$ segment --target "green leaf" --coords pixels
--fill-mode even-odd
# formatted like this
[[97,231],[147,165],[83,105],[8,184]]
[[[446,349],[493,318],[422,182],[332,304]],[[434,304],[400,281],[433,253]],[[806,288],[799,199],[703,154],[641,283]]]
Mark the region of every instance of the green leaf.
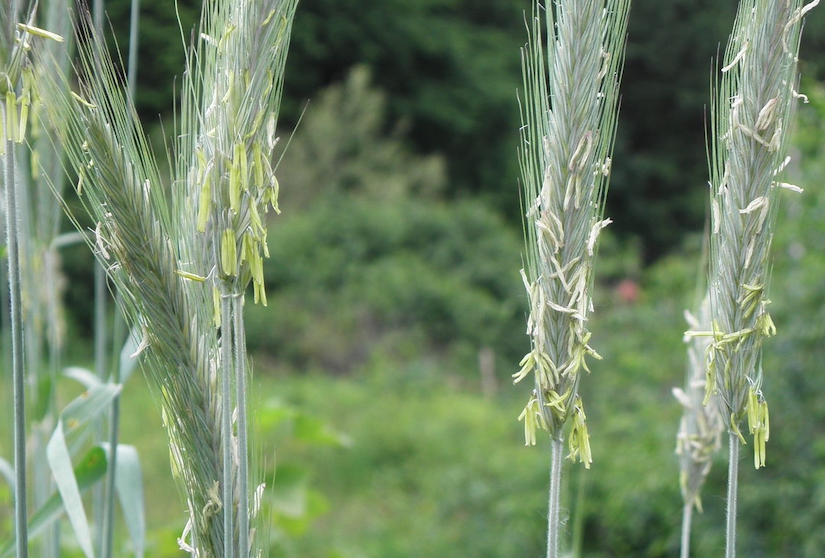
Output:
[[64,422],[67,428],[66,435],[73,431],[84,423],[98,416],[120,392],[122,386],[117,384],[101,384],[96,386],[92,387],[69,403],[63,410],[60,415],[60,419]]
[[[129,531],[134,553],[138,557],[143,556],[145,549],[146,526],[143,485],[139,456],[136,448],[130,445],[118,444],[115,465],[115,478],[116,490],[125,522]],[[108,455],[110,449],[108,444],[102,444]]]
[[78,542],[85,555],[89,558],[94,558],[94,551],[92,545],[92,536],[81,497],[80,490],[72,465],[71,458],[67,444],[62,420],[60,420],[46,448],[46,454],[53,476]]
[[88,389],[101,385],[102,383],[99,377],[93,372],[85,368],[79,367],[67,367],[62,374],[66,377],[77,381],[83,385]]
[[6,480],[9,486],[14,486],[15,476],[14,468],[9,462],[4,459],[0,457],[0,473]]
[[[51,438],[46,447],[47,459],[65,509],[79,545],[87,557],[94,557],[91,534],[80,494],[81,489],[72,467],[71,454],[66,440],[67,436],[91,420],[97,417],[121,391],[121,386],[114,384],[100,384],[92,387],[69,403],[63,410]],[[75,377],[84,377],[89,380],[88,375],[75,371]]]
[[[107,464],[106,453],[101,447],[93,447],[74,469],[74,478],[81,493],[85,492],[105,475]],[[41,533],[55,521],[65,510],[62,499],[59,493],[55,493],[38,509],[33,513],[29,520],[28,531],[30,541]],[[12,555],[15,548],[15,539],[13,538],[0,550],[0,558]]]
[[351,441],[347,436],[332,429],[322,420],[305,413],[298,412],[294,418],[294,435],[296,439],[309,443],[317,445],[328,445],[345,447],[350,445]]
[[138,361],[138,354],[142,340],[141,336],[142,332],[139,328],[133,328],[122,349],[120,355],[119,373],[120,375],[119,380],[122,385],[126,382],[136,368]]

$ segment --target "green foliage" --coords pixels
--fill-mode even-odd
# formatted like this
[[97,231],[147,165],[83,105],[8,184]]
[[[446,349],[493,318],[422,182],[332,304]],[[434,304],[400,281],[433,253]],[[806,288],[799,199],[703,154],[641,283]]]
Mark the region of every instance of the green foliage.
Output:
[[[101,480],[105,475],[108,463],[106,453],[102,448],[95,446],[86,453],[74,468],[72,472],[72,478],[77,484],[77,488],[81,493],[86,491]],[[33,539],[43,532],[46,528],[63,514],[68,506],[64,502],[59,493],[55,492],[50,498],[31,514],[29,521],[28,536]],[[10,556],[14,548],[14,540],[10,540],[0,552],[0,556]],[[77,513],[70,510],[68,514],[70,518]]]
[[390,95],[389,107],[390,121],[406,121],[411,128],[411,139],[418,153],[438,152],[448,154],[451,191],[483,192],[509,208],[513,217],[517,215],[517,201],[503,185],[514,184],[517,171],[512,155],[516,142],[514,122],[518,119],[514,93],[518,78],[519,60],[514,54],[523,42],[523,13],[526,3],[512,0],[348,0],[304,0],[297,15],[290,64],[286,79],[285,114],[296,114],[296,104],[314,96],[321,87],[342,79],[344,73],[355,64],[366,64],[373,70],[379,87]]
[[281,194],[281,203],[288,213],[316,204],[319,198],[332,194],[357,193],[377,200],[394,201],[411,194],[432,197],[443,189],[446,181],[444,158],[435,155],[425,156],[414,155],[405,145],[406,129],[400,125],[385,133],[387,114],[387,94],[371,86],[371,73],[367,66],[358,66],[351,70],[344,81],[335,84],[320,92],[309,106],[278,168],[280,181],[286,186]]
[[482,347],[489,346],[511,363],[524,346],[520,285],[516,274],[502,271],[518,269],[519,238],[493,212],[476,202],[439,203],[410,199],[399,204],[333,195],[301,214],[282,220],[270,241],[271,258],[264,264],[267,284],[271,286],[270,303],[278,313],[252,307],[247,310],[249,349],[265,350],[290,369],[322,369],[335,372],[349,371],[383,351],[402,359],[427,355],[462,356],[464,370]]
[[[289,125],[297,121],[307,100],[314,111],[320,90],[343,79],[354,65],[366,65],[375,77],[376,86],[387,94],[388,121],[382,124],[387,129],[401,122],[410,132],[407,142],[418,156],[436,153],[448,159],[449,193],[474,193],[490,201],[515,225],[520,214],[516,195],[518,169],[513,156],[517,143],[515,91],[519,82],[518,48],[524,44],[524,14],[530,4],[525,0],[302,0],[296,18],[285,87],[284,116]],[[636,1],[631,18],[614,171],[606,215],[615,221],[613,228],[622,236],[637,237],[647,262],[679,247],[682,234],[702,229],[706,202],[705,121],[712,59],[727,36],[737,3],[732,0],[669,0],[665,2]],[[141,8],[140,60],[153,60],[139,69],[138,108],[145,122],[157,122],[159,114],[170,122],[174,79],[181,72],[183,51],[173,9],[177,3],[186,40],[197,17],[199,1],[181,0],[174,2],[143,2]],[[825,41],[825,11],[813,10],[808,19],[801,54],[805,74],[822,75],[825,66],[820,55]],[[124,53],[127,47],[129,0],[109,0],[106,7]]]
[[616,230],[624,234],[631,233],[643,238],[647,261],[677,247],[684,232],[701,230],[704,219],[707,174],[704,109],[707,105],[710,82],[711,60],[726,37],[736,8],[736,2],[713,0],[671,0],[667,2],[633,2],[629,25],[629,37],[622,91],[621,112],[607,215],[614,219]]
[[[184,41],[188,44],[197,23],[202,0],[178,0],[174,2],[140,2],[140,35],[138,43],[138,85],[136,99],[136,107],[143,122],[154,123],[171,112],[176,92],[180,93],[180,79],[185,58]],[[124,61],[130,45],[128,32],[132,0],[106,0],[106,13],[119,50]]]
[[546,454],[521,447],[519,426],[506,418],[519,408],[514,400],[487,401],[472,394],[446,387],[441,379],[429,380],[413,386],[388,383],[374,384],[312,375],[280,379],[281,391],[299,408],[312,409],[318,416],[344,430],[352,440],[350,448],[286,447],[291,454],[304,463],[312,463],[311,476],[314,485],[330,500],[329,512],[316,522],[311,534],[295,542],[297,556],[391,556],[399,558],[418,556],[494,556],[504,558],[538,554],[543,545],[542,537],[546,498],[544,488]]
[[365,68],[356,68],[344,83],[329,87],[310,108],[290,144],[279,170],[283,186],[282,205],[284,213],[269,238],[270,258],[263,263],[269,301],[278,311],[252,307],[246,310],[249,348],[264,351],[292,370],[321,369],[336,372],[350,371],[367,361],[390,355],[401,361],[430,357],[457,364],[461,370],[473,369],[480,348],[492,347],[505,367],[510,365],[525,343],[521,304],[523,296],[517,272],[521,247],[518,237],[499,215],[477,200],[439,201],[437,195],[445,181],[442,161],[436,157],[417,157],[404,147],[402,130],[389,135],[381,132],[385,121],[384,95],[368,86],[369,75]]

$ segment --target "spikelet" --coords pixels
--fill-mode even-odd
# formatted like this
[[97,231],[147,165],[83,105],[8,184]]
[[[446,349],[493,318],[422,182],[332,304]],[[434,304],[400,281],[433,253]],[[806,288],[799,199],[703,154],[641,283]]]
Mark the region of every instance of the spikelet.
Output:
[[547,430],[552,439],[561,439],[564,425],[571,417],[575,422],[570,441],[570,456],[589,465],[590,453],[583,408],[577,393],[581,370],[588,371],[587,357],[601,358],[589,345],[588,316],[592,308],[591,287],[599,234],[611,221],[602,218],[617,114],[618,86],[621,72],[629,5],[629,0],[590,0],[575,2],[536,3],[529,29],[529,42],[522,52],[524,81],[520,157],[525,205],[526,262],[521,274],[530,300],[528,331],[533,345],[514,378],[517,382],[534,373],[535,389],[522,420],[539,413],[540,417],[525,423],[527,444],[536,443],[535,428]]
[[73,92],[67,82],[48,75],[40,86],[44,118],[49,120],[53,143],[65,146],[69,162],[82,179],[82,203],[96,224],[96,234],[88,241],[123,296],[127,318],[147,332],[146,365],[161,403],[176,474],[190,515],[180,546],[198,557],[246,557],[258,547],[249,518],[257,517],[249,475],[249,443],[247,436],[245,338],[242,319],[243,294],[250,281],[254,283],[256,300],[266,303],[261,258],[266,255],[265,205],[278,203],[273,198],[273,145],[262,122],[276,121],[287,47],[297,0],[206,0],[198,39],[189,51],[171,192],[165,189],[153,155],[101,39],[95,36],[88,14],[77,23],[86,38],[79,49],[79,87]]
[[775,334],[775,327],[768,312],[769,256],[780,190],[785,189],[776,176],[787,165],[786,140],[797,101],[797,60],[803,15],[819,2],[805,4],[800,0],[742,0],[720,72],[721,76],[713,91],[711,143],[709,151],[711,176],[712,233],[710,243],[710,273],[711,341],[706,399],[715,394],[728,430],[741,436],[739,425],[745,417],[754,436],[757,468],[765,464],[764,444],[767,440],[767,406],[762,391],[761,349],[763,340]]

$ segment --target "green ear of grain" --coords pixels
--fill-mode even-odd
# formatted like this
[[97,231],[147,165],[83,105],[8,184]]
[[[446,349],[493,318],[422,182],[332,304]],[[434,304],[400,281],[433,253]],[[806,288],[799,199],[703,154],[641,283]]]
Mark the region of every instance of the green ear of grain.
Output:
[[124,309],[134,329],[141,332],[139,346],[161,405],[170,444],[174,473],[182,487],[190,517],[181,544],[204,556],[245,556],[253,545],[254,521],[248,460],[250,452],[246,432],[246,360],[240,301],[249,282],[254,280],[257,299],[264,301],[260,258],[266,254],[265,232],[260,216],[273,201],[273,146],[266,123],[276,121],[291,22],[296,0],[206,1],[196,44],[192,47],[182,91],[183,102],[171,189],[165,186],[136,117],[101,40],[95,36],[88,17],[78,23],[91,38],[81,45],[78,64],[79,84],[74,91],[67,82],[47,76],[40,95],[53,123],[54,143],[65,146],[70,164],[83,182],[80,198],[96,225],[90,245],[123,296]]
[[706,401],[714,394],[729,435],[729,447],[726,543],[726,558],[735,557],[739,450],[745,439],[739,426],[746,418],[754,447],[754,464],[757,469],[766,465],[766,443],[769,437],[768,407],[762,388],[761,343],[777,331],[767,310],[770,275],[770,253],[781,187],[777,177],[787,165],[786,142],[797,99],[797,60],[803,17],[819,0],[805,4],[800,0],[741,0],[718,80],[713,89],[709,158],[711,181],[711,224],[709,288],[711,316]]
[[530,310],[527,327],[532,346],[513,378],[517,382],[533,374],[534,387],[520,419],[524,421],[526,445],[535,445],[538,429],[548,432],[552,447],[548,516],[547,558],[559,556],[561,472],[565,425],[572,422],[568,437],[569,459],[582,461],[588,469],[592,460],[584,406],[577,389],[583,372],[589,372],[587,357],[600,358],[589,344],[588,316],[592,308],[591,291],[599,234],[612,221],[603,218],[617,116],[618,92],[624,54],[630,0],[561,0],[544,4],[536,1],[528,27],[529,41],[522,51],[524,92],[521,104],[522,122],[519,156],[522,175],[526,253],[522,275],[529,298]]
[[[576,403],[580,371],[587,371],[586,356],[599,357],[589,345],[590,336],[586,324],[592,304],[590,293],[599,234],[611,221],[603,216],[618,109],[618,88],[623,63],[626,29],[630,2],[626,0],[557,1],[546,8],[537,2],[528,26],[529,40],[522,52],[524,84],[520,154],[523,189],[526,250],[523,277],[530,301],[528,328],[533,348],[522,362],[522,370],[513,376],[517,382],[534,371],[535,389],[522,416],[526,423],[548,431],[551,439],[561,438],[564,425],[574,414],[583,418],[583,408]],[[580,432],[570,451],[589,466],[586,430]],[[529,444],[536,434],[526,433]]]
[[[797,103],[797,60],[803,17],[817,2],[805,4],[800,0],[742,0],[724,58],[719,79],[713,90],[712,121],[709,155],[711,182],[710,296],[713,340],[711,344],[712,387],[719,395],[722,415],[729,430],[738,432],[740,422],[747,418],[749,429],[754,435],[757,467],[764,466],[764,444],[767,440],[767,410],[762,388],[761,352],[763,340],[776,332],[767,309],[770,274],[770,250],[782,186],[777,177],[787,164],[787,138]],[[749,403],[757,412],[747,413]]]

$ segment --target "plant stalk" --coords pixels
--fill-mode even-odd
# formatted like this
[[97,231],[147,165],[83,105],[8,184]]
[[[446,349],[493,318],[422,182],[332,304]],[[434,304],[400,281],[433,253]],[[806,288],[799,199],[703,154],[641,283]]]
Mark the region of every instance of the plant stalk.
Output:
[[[120,394],[112,400],[109,418],[109,463],[103,513],[102,539],[101,558],[110,558],[112,554],[114,531],[114,514],[116,491],[116,476],[119,436]],[[130,40],[127,75],[129,96],[134,104],[136,88],[137,60],[137,39],[139,23],[139,0],[132,0],[130,19]],[[119,343],[121,337],[117,333],[124,318],[119,313],[115,313],[114,320],[114,327],[113,344]],[[111,382],[120,383],[120,366],[113,362]],[[106,353],[101,350],[101,359]],[[117,356],[117,351],[113,350],[113,356]],[[102,266],[98,265],[96,269],[102,270]],[[100,341],[105,344],[105,337]],[[122,296],[118,292],[117,297]]]
[[[17,558],[27,558],[28,554],[27,511],[26,444],[25,375],[23,348],[23,332],[21,320],[22,306],[20,284],[20,265],[18,237],[17,190],[15,171],[15,144],[9,136],[5,143],[5,171],[7,231],[8,269],[10,297],[10,314],[13,387],[15,485],[14,489],[16,552]],[[9,118],[8,111],[16,108],[6,106],[5,121]]]
[[223,518],[224,532],[224,558],[232,558],[234,554],[233,487],[234,481],[232,473],[232,413],[233,407],[232,380],[232,343],[231,296],[226,286],[222,283],[221,296],[221,333],[220,337],[221,349],[221,388],[220,404],[221,412],[222,466],[222,480]]
[[[117,451],[119,440],[119,431],[120,399],[118,395],[112,401],[110,410],[109,427],[109,449],[103,517],[101,558],[110,558],[112,553],[114,530],[114,507],[116,484]],[[119,369],[115,367],[115,376],[112,381],[119,384]]]
[[690,538],[692,521],[693,507],[693,503],[686,503],[683,507],[683,511],[681,533],[681,547],[680,558],[689,558],[690,554]]
[[92,8],[93,18],[93,24],[98,36],[102,37],[104,17],[104,0],[94,0]]
[[130,31],[127,78],[129,95],[134,104],[136,93],[137,65],[138,43],[139,13],[140,0],[132,0],[131,4],[130,25]]
[[557,558],[559,553],[559,530],[561,479],[563,464],[563,438],[557,437],[552,439],[551,446],[550,484],[549,493],[548,516],[547,558]]
[[237,421],[239,466],[238,477],[238,545],[239,557],[249,556],[249,511],[248,500],[249,496],[248,483],[249,474],[248,467],[248,442],[246,396],[247,385],[246,370],[245,334],[243,320],[243,299],[235,296],[232,300],[234,353],[236,377],[236,398],[238,413]]
[[[94,338],[93,342],[94,360],[94,370],[101,382],[106,382],[106,350],[107,338],[106,334],[107,326],[106,321],[107,307],[106,284],[106,271],[102,262],[96,260],[94,266]],[[97,550],[105,557],[104,551],[106,535],[104,527],[107,510],[107,495],[105,491],[108,481],[104,484],[94,486],[92,499],[94,519],[98,529]],[[93,18],[95,31],[99,37],[103,37],[104,0],[94,0],[93,7]],[[96,428],[95,441],[103,441],[106,436],[105,418],[101,415],[96,421]],[[109,467],[106,474],[107,479],[113,477],[113,469]],[[114,449],[110,447],[110,454],[114,453]]]
[[740,443],[739,436],[733,432],[729,432],[729,459],[728,482],[726,526],[726,558],[735,558],[736,534],[737,498],[738,484],[738,466]]

